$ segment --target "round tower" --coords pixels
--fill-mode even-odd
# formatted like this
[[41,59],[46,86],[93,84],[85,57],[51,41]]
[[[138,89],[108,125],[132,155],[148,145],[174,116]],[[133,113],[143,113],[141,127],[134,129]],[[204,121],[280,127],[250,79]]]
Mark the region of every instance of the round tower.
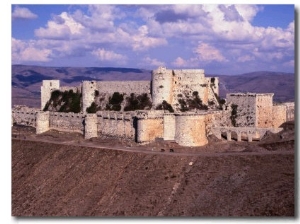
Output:
[[97,114],[87,114],[85,118],[85,128],[84,135],[85,139],[89,139],[95,137],[97,137]]
[[45,132],[49,130],[49,111],[43,112],[45,111],[41,111],[36,114],[36,134],[40,134]]
[[95,90],[97,89],[97,85],[96,81],[83,81],[82,86],[82,112],[85,113],[87,108],[94,102],[95,94]]
[[152,70],[152,101],[154,106],[161,104],[164,100],[170,104],[172,103],[173,86],[173,75],[172,70],[168,70],[164,67],[160,67],[156,70]]
[[176,114],[175,121],[176,125],[174,126],[176,127],[175,134],[175,140],[179,145],[186,146],[202,146],[207,144],[208,140],[206,135],[205,122],[205,115],[201,114],[183,113],[185,114]]

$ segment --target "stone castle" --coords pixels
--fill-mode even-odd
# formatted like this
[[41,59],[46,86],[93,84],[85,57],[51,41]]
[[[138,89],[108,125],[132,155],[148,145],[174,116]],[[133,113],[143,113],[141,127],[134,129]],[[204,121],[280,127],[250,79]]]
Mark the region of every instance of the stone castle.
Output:
[[[219,79],[215,77],[205,77],[204,70],[200,69],[172,70],[161,67],[153,71],[151,81],[83,81],[79,87],[61,87],[59,80],[44,80],[41,87],[41,109],[17,107],[12,112],[12,123],[34,126],[38,135],[51,129],[62,131],[69,131],[82,133],[88,139],[104,135],[135,140],[137,143],[146,144],[161,139],[168,141],[173,141],[183,146],[202,146],[208,143],[208,137],[213,134],[220,139],[224,136],[230,141],[233,133],[239,142],[245,137],[249,141],[262,138],[267,131],[280,132],[279,126],[286,121],[294,119],[294,103],[288,103],[277,105],[273,105],[273,93],[230,93],[226,95],[226,100],[219,100]],[[86,113],[87,108],[95,101],[97,95],[103,96],[102,100],[106,102],[115,91],[127,96],[134,94],[146,94],[151,98],[152,106],[146,110],[124,111],[124,103],[120,111],[113,111],[101,110],[94,113]],[[81,113],[48,111],[44,111],[54,90],[81,92]],[[182,104],[196,96],[199,97],[201,104],[205,109],[194,108],[190,110],[182,110]],[[157,109],[164,102],[168,103],[174,110],[172,111]]]

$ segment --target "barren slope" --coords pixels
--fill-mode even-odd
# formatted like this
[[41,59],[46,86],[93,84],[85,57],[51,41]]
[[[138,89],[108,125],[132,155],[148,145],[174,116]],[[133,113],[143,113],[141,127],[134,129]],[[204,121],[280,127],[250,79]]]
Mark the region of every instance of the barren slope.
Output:
[[294,216],[294,156],[293,151],[283,151],[272,154],[242,154],[242,152],[235,154],[217,153],[213,156],[205,155],[169,155],[162,153],[152,154],[101,149],[17,140],[12,140],[12,216],[19,216],[161,216],[267,216],[271,215]]

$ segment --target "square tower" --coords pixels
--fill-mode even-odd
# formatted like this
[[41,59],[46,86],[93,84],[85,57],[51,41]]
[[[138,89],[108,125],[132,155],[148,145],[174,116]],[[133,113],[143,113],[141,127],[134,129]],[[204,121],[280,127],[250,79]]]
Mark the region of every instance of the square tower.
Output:
[[43,80],[41,88],[41,110],[43,110],[46,104],[49,100],[51,96],[52,91],[60,88],[60,81],[58,80]]

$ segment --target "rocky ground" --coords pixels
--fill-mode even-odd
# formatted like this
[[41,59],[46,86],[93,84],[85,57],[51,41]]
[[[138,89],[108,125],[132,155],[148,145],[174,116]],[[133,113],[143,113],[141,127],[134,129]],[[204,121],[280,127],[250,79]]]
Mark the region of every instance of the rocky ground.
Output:
[[105,137],[88,140],[84,140],[82,135],[78,133],[64,133],[56,131],[50,131],[37,136],[33,128],[17,126],[12,128],[12,216],[19,216],[144,216],[148,217],[159,216],[203,216],[208,217],[247,216],[295,216],[295,185],[294,142],[294,122],[289,122],[283,125],[284,131],[277,134],[268,133],[260,142],[229,142],[211,137],[209,145],[201,147],[182,147],[172,142],[158,141],[149,145],[141,146],[131,141]]

